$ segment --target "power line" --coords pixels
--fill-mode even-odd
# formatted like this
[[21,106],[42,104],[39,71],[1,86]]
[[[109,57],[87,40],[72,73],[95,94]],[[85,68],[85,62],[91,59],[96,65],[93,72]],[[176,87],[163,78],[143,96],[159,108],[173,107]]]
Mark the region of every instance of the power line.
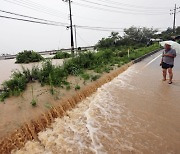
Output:
[[163,13],[159,14],[151,14],[145,13],[147,14],[143,13],[139,13],[127,12],[115,10],[103,8],[89,5],[76,2],[72,3],[79,6],[80,6],[89,8],[94,9],[101,11],[107,11],[113,13],[111,12],[125,14],[140,15],[164,15],[164,13],[162,14]]
[[[56,26],[67,27],[69,27],[61,24],[63,23],[59,24],[57,23],[59,22],[50,23],[48,22],[38,21],[26,19],[18,18],[8,16],[4,16],[0,15],[0,18],[3,18],[15,20],[27,22],[40,24],[47,25]],[[95,27],[81,26],[76,25],[76,27],[78,27],[82,29],[94,30],[99,31],[113,31],[113,29],[111,29],[110,29],[107,27],[103,27],[99,28]],[[116,30],[118,29],[114,29],[115,31]]]
[[[20,6],[22,6],[36,11],[45,13],[53,16],[60,17],[67,20],[67,18],[64,18],[64,15],[63,17],[58,15],[56,15],[64,12],[60,12],[56,10],[52,10],[51,12],[51,9],[47,8],[47,9],[42,5],[40,5],[40,4],[29,1],[27,2],[31,5],[29,5],[21,0],[20,2],[16,0],[13,1],[13,2],[9,0],[3,0]],[[109,22],[113,23],[111,22],[115,23],[114,21],[104,21],[92,19],[86,17],[86,18],[84,17],[85,20],[91,20],[101,22]],[[84,18],[79,16],[78,16],[78,18]],[[107,11],[112,12],[111,10],[110,10]],[[99,8],[94,8],[97,9],[99,10]],[[48,12],[44,11],[47,10],[48,10]],[[116,22],[116,23],[120,23],[121,22]],[[108,10],[106,10],[102,9],[105,11],[106,11]],[[43,8],[40,7],[42,6]],[[104,0],[100,0],[102,1]]]
[[[68,15],[62,12],[55,10],[50,9],[45,7],[44,6],[37,3],[34,3],[30,1],[27,2],[22,0],[20,1],[16,0],[10,1],[12,0],[3,0],[6,2],[10,3],[23,7],[33,10],[37,12],[41,12],[49,15],[62,18],[67,20],[68,19],[64,17],[64,15],[68,16]],[[62,17],[61,14],[64,14]]]
[[51,23],[44,22],[31,20],[26,19],[18,18],[13,17],[5,16],[0,15],[0,18],[3,18],[16,20],[28,22],[41,24],[48,25],[59,26],[63,26],[64,27],[66,26],[56,24],[54,23],[55,24]]
[[77,26],[81,28],[81,27],[86,28],[93,28],[91,27],[98,29],[103,29],[105,28],[110,29],[125,29],[123,28],[117,28],[107,27],[109,28],[105,27],[99,27],[87,26]]
[[61,10],[56,10],[48,7],[44,5],[37,3],[34,2],[29,0],[28,1],[26,0],[4,0],[4,1],[12,3],[16,3],[18,6],[18,4],[22,4],[23,6],[27,6],[39,9],[40,10],[46,11],[54,14],[59,14],[60,13],[66,15],[68,15],[66,13],[59,11]]
[[141,9],[145,9],[148,10],[146,9],[155,10],[164,10],[170,7],[153,7],[141,6],[129,4],[117,2],[110,0],[98,0],[104,2],[109,4],[109,3],[117,5],[125,6],[130,7]]
[[[119,7],[110,5],[108,5],[100,3],[90,1],[86,0],[79,0],[81,1],[92,4],[96,5],[110,8],[114,9],[123,10],[128,11],[126,10],[133,12],[131,11],[135,12],[139,11],[137,12],[142,12],[143,11],[144,13],[144,10],[134,10],[126,8]],[[160,12],[160,13],[165,13],[165,10],[164,12]],[[148,11],[147,9],[146,12]],[[153,10],[153,12],[154,12],[154,11]],[[159,13],[159,12],[158,12],[158,13]]]
[[114,31],[119,32],[125,32],[123,30],[117,29],[109,29],[104,27],[100,28],[92,27],[84,26],[80,26],[76,25],[76,27],[83,29],[91,30],[96,31],[103,31],[110,32]]
[[[114,21],[110,20],[112,21],[108,20],[104,20],[100,19],[95,18],[97,19],[93,18],[85,17],[77,15],[74,15],[74,17],[78,17],[78,20],[85,20],[89,21],[89,20],[103,23],[114,23],[119,24],[117,23],[122,24],[122,22]],[[128,24],[133,24],[131,23],[125,23]]]
[[88,47],[89,45],[89,43],[82,38],[79,34],[78,32],[77,35]]
[[[58,12],[57,10],[53,10],[50,12],[50,9],[45,7],[44,6],[37,3],[36,3],[29,1],[27,2],[31,2],[29,6],[28,4],[29,3],[22,3],[24,1],[20,0],[22,1],[20,2],[16,0],[15,0],[12,2],[8,0],[4,0],[4,1],[20,6],[33,10],[38,11],[36,12],[40,12],[53,16],[60,17],[64,19],[65,19],[67,18],[63,18],[64,16],[63,17],[58,15],[57,14],[62,13],[64,12]],[[84,20],[90,20],[98,22],[108,22],[115,23],[119,23],[121,22],[107,21],[101,21],[103,20],[89,18],[76,15],[72,15],[75,17],[82,18]],[[47,12],[43,11],[45,10],[49,11]],[[41,5],[43,8],[40,8]],[[32,7],[33,4],[33,9]],[[56,13],[54,12],[56,11]]]
[[[1,14],[0,18],[3,18],[16,20],[29,22],[34,23],[36,23],[48,25],[57,26],[68,27],[67,25],[69,24],[65,23],[54,21],[44,19],[28,16],[27,16],[19,14],[6,11],[2,11],[4,12],[7,12],[11,14],[13,14],[17,16],[22,16],[27,18],[36,19],[34,20],[24,19],[20,18],[16,18],[7,16],[2,16]],[[102,27],[88,26],[80,25],[76,25],[76,27],[83,29],[91,30],[100,31],[108,31],[113,32],[111,31],[123,32],[123,29],[125,28],[120,27],[116,28],[118,27]],[[37,20],[42,20],[40,21],[35,21]],[[3,10],[0,10],[1,11]]]
[[[66,26],[67,28],[68,23],[64,23],[56,21],[48,20],[40,18],[38,18],[30,16],[19,14],[7,11],[1,10],[0,11],[1,12],[6,13],[14,15],[28,18],[38,20],[47,22],[58,26],[59,25]],[[110,29],[108,30],[113,29],[115,29],[113,30],[118,29],[125,29],[123,28],[119,28],[105,27],[98,27],[88,26],[76,25],[77,27],[81,28],[85,28],[89,29],[87,28],[91,29],[89,28],[94,29]],[[3,17],[5,17],[4,15]]]
[[24,17],[37,20],[48,22],[54,23],[58,24],[67,25],[67,23],[63,23],[50,20],[47,20],[39,18],[29,16],[25,15],[23,15],[11,12],[2,10],[0,10],[0,12],[1,12],[13,15]]

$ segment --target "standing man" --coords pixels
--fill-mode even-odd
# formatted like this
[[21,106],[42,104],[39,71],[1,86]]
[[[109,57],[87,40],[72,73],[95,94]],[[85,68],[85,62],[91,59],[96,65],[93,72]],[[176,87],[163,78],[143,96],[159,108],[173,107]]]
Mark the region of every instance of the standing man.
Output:
[[163,50],[162,59],[160,65],[161,67],[162,65],[163,73],[163,81],[166,81],[167,72],[168,70],[169,76],[169,82],[167,83],[172,84],[173,74],[172,69],[174,66],[174,59],[176,56],[176,50],[172,49],[170,44],[165,44],[165,49]]

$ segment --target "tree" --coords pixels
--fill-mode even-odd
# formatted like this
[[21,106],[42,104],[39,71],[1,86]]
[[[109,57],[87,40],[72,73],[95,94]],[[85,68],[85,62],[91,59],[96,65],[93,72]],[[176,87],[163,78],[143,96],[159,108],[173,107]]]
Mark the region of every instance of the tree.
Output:
[[133,27],[127,28],[129,29],[124,29],[125,35],[124,34],[124,39],[126,39],[129,43],[130,45],[139,44],[146,44],[157,32],[157,30],[155,30],[152,28],[145,28],[147,27],[140,28],[132,26]]
[[133,27],[127,28],[129,29],[124,29],[124,35],[125,36],[121,37],[118,32],[111,32],[111,35],[107,38],[103,38],[97,43],[97,47],[100,48],[105,48],[114,47],[125,46],[123,45],[130,46],[142,46],[148,43],[152,37],[155,37],[155,35],[158,31],[156,29],[143,27],[144,28],[140,28],[132,26]]
[[179,35],[180,35],[180,27],[179,25],[176,29],[176,34]]
[[173,29],[169,27],[168,26],[167,30],[163,31],[161,34],[161,38],[164,40],[171,40],[173,35],[174,36],[180,35],[180,26],[176,28],[176,33],[173,33]]
[[102,48],[106,48],[115,46],[118,41],[122,38],[119,34],[118,32],[111,32],[111,35],[107,38],[103,38],[97,43],[97,47]]

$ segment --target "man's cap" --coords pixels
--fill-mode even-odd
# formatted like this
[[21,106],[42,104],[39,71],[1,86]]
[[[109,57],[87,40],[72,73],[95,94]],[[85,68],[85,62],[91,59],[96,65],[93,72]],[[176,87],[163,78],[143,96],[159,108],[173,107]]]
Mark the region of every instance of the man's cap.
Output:
[[167,45],[171,46],[171,43],[170,42],[166,42],[165,45]]

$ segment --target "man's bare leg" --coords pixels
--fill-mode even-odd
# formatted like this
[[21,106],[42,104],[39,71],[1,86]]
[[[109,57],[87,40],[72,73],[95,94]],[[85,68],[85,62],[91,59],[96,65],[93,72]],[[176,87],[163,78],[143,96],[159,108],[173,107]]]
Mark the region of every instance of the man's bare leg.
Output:
[[172,68],[168,68],[169,78],[169,83],[172,83],[173,75]]
[[163,69],[163,81],[166,81],[167,71],[167,69]]

